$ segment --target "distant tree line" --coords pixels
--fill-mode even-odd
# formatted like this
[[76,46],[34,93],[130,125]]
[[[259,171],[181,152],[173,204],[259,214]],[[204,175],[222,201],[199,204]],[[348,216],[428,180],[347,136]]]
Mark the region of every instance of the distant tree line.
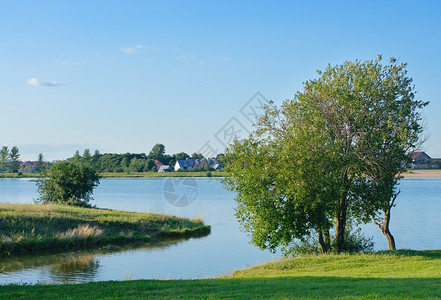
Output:
[[47,163],[44,162],[44,156],[40,153],[37,160],[30,165],[22,164],[20,160],[20,155],[19,150],[17,146],[13,146],[10,150],[8,146],[3,146],[0,151],[0,173],[18,173],[27,171],[30,172],[34,171],[35,172],[40,172],[44,168]]
[[[165,153],[165,146],[162,144],[155,144],[148,154],[144,153],[130,153],[118,154],[106,153],[102,154],[96,149],[92,155],[90,149],[85,149],[82,155],[78,150],[77,150],[73,157],[69,159],[70,161],[88,164],[99,173],[119,173],[142,172],[157,172],[158,170],[155,161],[158,161],[163,164],[173,166],[177,160],[184,160],[188,158],[199,159],[204,158],[202,154],[194,153],[192,155],[182,152],[170,155]],[[216,158],[222,162],[223,154],[219,154]],[[197,169],[191,170],[194,171],[198,171]]]
[[[99,173],[119,173],[142,172],[157,172],[157,165],[154,161],[159,161],[161,164],[173,166],[177,160],[184,160],[189,158],[198,159],[204,158],[202,154],[194,153],[190,155],[184,152],[182,152],[170,155],[165,153],[165,145],[156,143],[148,154],[144,153],[126,153],[122,154],[108,153],[101,154],[98,149],[92,153],[89,149],[85,149],[81,155],[78,149],[73,156],[67,160],[75,163],[79,163],[88,165]],[[0,173],[39,173],[50,167],[52,163],[44,161],[43,154],[39,154],[37,160],[29,163],[21,163],[20,158],[19,147],[13,146],[10,150],[8,146],[3,146],[0,151]],[[224,154],[220,153],[215,157],[219,162],[224,163]],[[188,171],[208,171],[208,168],[195,168]]]

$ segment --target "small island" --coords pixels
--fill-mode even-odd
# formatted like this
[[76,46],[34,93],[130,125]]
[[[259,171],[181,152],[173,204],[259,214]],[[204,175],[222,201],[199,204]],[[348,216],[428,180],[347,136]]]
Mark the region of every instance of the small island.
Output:
[[12,255],[49,251],[57,252],[75,249],[92,248],[111,244],[120,245],[136,242],[153,242],[166,238],[203,236],[210,233],[210,226],[204,224],[201,219],[189,219],[161,214],[132,212],[106,209],[88,208],[54,204],[20,204],[0,203],[0,257]]

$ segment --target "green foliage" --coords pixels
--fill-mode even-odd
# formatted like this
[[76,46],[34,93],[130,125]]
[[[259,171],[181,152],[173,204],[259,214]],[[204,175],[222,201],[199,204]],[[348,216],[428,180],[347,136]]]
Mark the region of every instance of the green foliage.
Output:
[[201,159],[205,157],[201,154],[199,153],[193,153],[191,156],[192,159]]
[[159,144],[159,143],[154,145],[149,154],[149,157],[154,160],[159,160],[161,161],[164,157],[165,151],[165,147],[163,144]]
[[20,155],[19,153],[19,149],[15,146],[14,146],[10,149],[9,150],[8,146],[3,146],[1,150],[0,151],[0,173],[7,172],[11,173],[15,173],[19,172],[20,167],[19,162]]
[[[373,237],[369,238],[363,235],[360,228],[355,229],[357,230],[351,231],[347,230],[345,238],[345,251],[354,253],[361,252],[368,253],[373,252],[374,246]],[[319,245],[317,234],[306,237],[304,240],[297,241],[293,243],[293,246],[288,247],[284,254],[285,257],[293,256],[315,254],[319,254],[323,252]],[[331,247],[327,252],[338,252],[335,239],[331,235]]]
[[13,146],[10,151],[9,158],[9,166],[10,172],[14,173],[18,172],[19,168],[19,158],[20,156],[18,148],[15,146]]
[[89,163],[91,163],[92,157],[89,149],[85,149],[83,153],[83,154],[82,158],[84,162]]
[[92,196],[94,188],[99,185],[99,176],[96,171],[87,165],[74,162],[61,161],[53,164],[43,175],[37,182],[38,191],[41,195],[37,202],[44,203],[57,203],[78,206],[89,206],[89,201],[93,199]]
[[7,146],[3,146],[1,150],[0,151],[0,172],[4,172],[6,171],[8,167],[9,157],[9,150]]
[[396,175],[403,171],[403,163],[408,160],[408,152],[419,145],[419,138],[422,132],[420,109],[428,104],[416,99],[412,79],[407,77],[406,64],[398,64],[393,58],[388,65],[381,65],[381,56],[375,60],[348,62],[335,66],[328,66],[324,72],[319,72],[319,78],[306,81],[302,92],[298,92],[293,100],[286,100],[281,108],[267,107],[265,115],[259,120],[255,130],[248,139],[234,142],[227,151],[225,159],[229,164],[226,169],[229,176],[223,180],[227,188],[237,192],[237,208],[236,215],[243,228],[251,234],[252,242],[260,247],[273,250],[280,246],[287,246],[295,239],[306,239],[316,232],[326,232],[334,228],[337,251],[346,251],[347,224],[353,219],[364,223],[380,211],[391,207],[389,199],[395,194]]
[[184,152],[180,152],[180,153],[175,154],[172,156],[174,160],[184,160],[188,158],[190,158],[190,154],[189,156],[188,154]]

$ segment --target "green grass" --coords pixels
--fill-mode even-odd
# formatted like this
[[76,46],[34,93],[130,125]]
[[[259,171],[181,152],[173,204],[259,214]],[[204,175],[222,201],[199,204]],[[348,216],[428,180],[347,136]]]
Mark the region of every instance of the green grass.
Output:
[[37,252],[45,250],[58,251],[81,248],[85,248],[110,244],[124,244],[130,242],[147,242],[168,237],[179,237],[207,235],[210,231],[210,227],[203,224],[202,220],[198,219],[191,220],[162,214],[144,213],[99,209],[83,208],[59,205],[16,204],[0,203],[0,257],[12,254]]
[[285,259],[235,272],[230,276],[212,279],[186,280],[154,280],[114,281],[66,285],[39,285],[33,286],[13,285],[0,287],[0,299],[32,299],[36,298],[53,299],[147,299],[151,298],[192,299],[324,299],[441,299],[441,250],[436,251],[408,251],[386,252],[371,254],[349,254],[308,256],[291,259]]
[[[114,177],[121,178],[148,177],[146,178],[153,177],[208,177],[208,171],[203,171],[199,172],[166,172],[162,173],[154,172],[141,172],[119,173],[100,173],[100,176],[104,178]],[[16,173],[0,173],[0,178],[36,178],[40,177],[40,173],[27,174],[27,173],[20,175]],[[222,177],[226,176],[226,172],[220,170],[215,171],[210,171],[211,177]]]
[[17,173],[0,173],[0,178],[36,178],[40,177],[40,174],[38,173],[30,173],[20,174],[20,175]]

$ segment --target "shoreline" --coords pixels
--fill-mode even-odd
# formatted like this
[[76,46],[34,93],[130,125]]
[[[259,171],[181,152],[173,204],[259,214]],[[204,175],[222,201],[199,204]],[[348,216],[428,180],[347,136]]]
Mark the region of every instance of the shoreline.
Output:
[[411,170],[403,174],[402,174],[404,178],[415,178],[422,177],[420,178],[427,177],[441,178],[441,170],[437,169],[438,170]]
[[[215,177],[225,177],[227,172],[219,171],[212,171],[208,176],[208,172],[173,172],[161,173],[151,172],[129,173],[100,173],[101,178],[144,178],[167,177],[208,177],[206,178]],[[437,169],[435,170],[411,170],[401,175],[405,178],[416,178],[420,177],[441,178],[441,169]],[[5,178],[39,178],[41,174],[24,174],[20,175],[14,174],[4,173],[0,175],[0,179]]]
[[[101,178],[146,178],[169,177],[204,177],[208,178],[215,177],[224,177],[226,173],[222,171],[209,171],[205,172],[166,172],[162,173],[154,172],[142,172],[120,173],[101,173],[99,174]],[[16,173],[0,173],[0,179],[5,178],[37,178],[41,177],[41,173],[33,173],[27,174],[27,173],[19,175]]]
[[295,258],[287,258],[235,271],[231,274],[212,278],[188,279],[149,279],[114,281],[101,281],[71,284],[43,284],[31,285],[21,284],[3,285],[0,290],[0,299],[30,298],[61,299],[148,299],[152,298],[171,299],[239,299],[243,298],[262,299],[272,298],[277,299],[342,299],[364,299],[368,298],[383,299],[439,299],[441,295],[440,284],[441,250],[398,250],[369,253],[308,255]]
[[50,251],[54,253],[79,249],[89,249],[102,246],[127,244],[137,242],[143,242],[150,243],[169,238],[187,238],[204,236],[210,234],[211,226],[204,224],[201,219],[191,219],[170,215],[95,208],[86,208],[56,204],[22,204],[0,203],[0,217],[2,228],[0,235],[0,258],[7,256],[12,256]]

